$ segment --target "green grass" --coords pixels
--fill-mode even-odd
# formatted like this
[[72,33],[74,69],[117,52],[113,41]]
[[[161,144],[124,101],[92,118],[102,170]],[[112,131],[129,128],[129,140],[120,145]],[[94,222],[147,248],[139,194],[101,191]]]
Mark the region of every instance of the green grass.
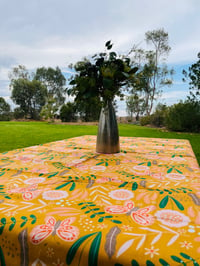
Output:
[[[45,143],[53,141],[60,140],[77,136],[86,135],[97,135],[97,126],[73,125],[55,124],[51,124],[43,122],[0,122],[0,152],[8,151],[13,149],[31,146]],[[187,139],[188,139],[192,146],[194,152],[200,165],[200,134],[184,133],[166,132],[160,129],[144,127],[127,124],[119,124],[119,130],[120,136],[125,136],[159,138]]]

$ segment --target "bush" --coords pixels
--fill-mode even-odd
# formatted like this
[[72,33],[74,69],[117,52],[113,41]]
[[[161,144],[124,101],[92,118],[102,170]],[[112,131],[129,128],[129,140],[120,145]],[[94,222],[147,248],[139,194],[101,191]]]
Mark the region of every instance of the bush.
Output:
[[13,115],[15,119],[21,119],[25,117],[25,112],[19,107],[18,107],[14,109]]
[[0,121],[9,121],[11,119],[10,106],[5,100],[3,97],[0,97]]
[[155,111],[151,116],[151,124],[155,126],[160,127],[165,126],[165,121],[167,110],[167,106],[162,104],[158,104]]
[[76,107],[74,103],[70,102],[67,102],[69,103],[63,105],[60,110],[60,118],[62,122],[72,122],[77,120],[76,113]]
[[143,126],[150,124],[151,124],[151,116],[149,115],[145,116],[140,118],[140,125]]
[[183,132],[183,131],[188,132],[200,132],[200,102],[196,102],[188,100],[184,102],[182,102],[182,101],[177,104],[172,105],[174,106],[169,107],[166,117],[166,124],[167,128],[174,131],[178,131]]

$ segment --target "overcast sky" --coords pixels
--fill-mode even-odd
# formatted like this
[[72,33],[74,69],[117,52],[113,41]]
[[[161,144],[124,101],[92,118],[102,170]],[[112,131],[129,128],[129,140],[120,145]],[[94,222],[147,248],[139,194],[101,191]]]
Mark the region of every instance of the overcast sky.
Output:
[[[186,85],[182,84],[181,79],[181,70],[197,60],[197,54],[200,50],[200,0],[107,0],[98,1],[92,0],[35,0],[31,1],[27,0],[0,0],[0,95],[10,102],[9,98],[10,94],[8,87],[8,73],[14,65],[23,64],[30,69],[42,66],[59,66],[65,73],[67,70],[67,66],[85,56],[93,54],[102,50],[106,41],[111,39],[114,43],[114,49],[120,52],[127,53],[134,44],[139,44],[144,45],[144,35],[146,31],[160,28],[164,28],[169,34],[169,43],[172,49],[167,62],[176,69],[175,84],[169,90],[165,90],[161,100],[169,104],[173,103],[179,99],[184,98],[187,93]],[[125,104],[120,104],[118,109],[120,115],[125,115]]]

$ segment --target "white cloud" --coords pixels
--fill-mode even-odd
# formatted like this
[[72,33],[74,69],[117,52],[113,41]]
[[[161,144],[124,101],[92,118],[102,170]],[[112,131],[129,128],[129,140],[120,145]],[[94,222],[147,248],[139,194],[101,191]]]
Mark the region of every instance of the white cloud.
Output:
[[69,63],[73,63],[85,56],[91,55],[104,49],[104,42],[110,39],[114,42],[114,48],[119,52],[128,52],[134,44],[140,44],[145,47],[144,37],[145,31],[156,29],[163,27],[169,34],[170,44],[172,49],[168,59],[171,64],[190,63],[196,60],[196,55],[199,51],[200,43],[200,15],[199,17],[200,4],[200,0],[174,0],[173,2],[168,0],[142,0],[138,1],[128,0],[124,1],[118,0],[103,0],[99,1],[87,0],[83,1],[79,0],[68,1],[64,0],[37,0],[31,1],[19,0],[17,1],[11,0],[0,1],[0,34],[1,38],[0,47],[0,97],[2,93],[8,95],[11,93],[5,85],[8,69],[17,64],[24,64],[30,69],[34,69],[41,66],[60,66],[64,72],[68,71],[67,67]]

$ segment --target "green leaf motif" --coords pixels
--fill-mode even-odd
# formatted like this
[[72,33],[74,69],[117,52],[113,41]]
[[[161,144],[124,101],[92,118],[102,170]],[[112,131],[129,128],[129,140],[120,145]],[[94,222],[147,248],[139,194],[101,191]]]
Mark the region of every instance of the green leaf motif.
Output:
[[134,266],[139,266],[138,262],[136,260],[132,260],[131,265]]
[[1,247],[0,245],[0,265],[2,266],[6,266],[5,260],[2,248]]
[[182,263],[181,264],[186,266],[186,262],[185,264],[184,261],[180,258],[176,256],[171,256],[172,260],[174,260],[176,262]]
[[9,231],[13,231],[12,230],[14,227],[16,223],[16,219],[13,217],[11,217],[12,224],[9,226]]
[[122,183],[120,186],[119,184],[119,188],[124,187],[129,183],[127,182]]
[[76,186],[75,182],[72,182],[72,184],[69,190],[69,191],[73,191],[74,190]]
[[161,201],[159,205],[160,208],[165,208],[168,202],[169,196],[168,195],[164,197]]
[[97,266],[98,264],[98,257],[99,249],[101,241],[102,234],[100,231],[94,239],[91,245],[89,253],[88,261],[88,265],[91,266]]
[[37,219],[35,215],[31,214],[30,217],[30,218],[34,219],[31,221],[31,224],[35,224]]
[[177,200],[174,198],[170,196],[170,198],[174,201],[176,205],[180,210],[184,210],[184,208],[182,204]]
[[118,224],[122,224],[122,222],[118,220],[111,220],[112,222]]
[[146,266],[155,266],[155,264],[148,260],[146,262]]
[[174,168],[169,168],[171,169],[168,169],[167,173],[171,173],[173,169]]
[[22,227],[26,224],[28,220],[26,216],[22,216],[21,219],[25,221],[21,223],[20,227]]
[[6,173],[4,172],[2,172],[1,171],[0,176],[2,176]]
[[137,182],[134,182],[132,185],[132,191],[133,191],[137,190],[138,186]]
[[55,172],[49,175],[48,176],[47,178],[50,178],[58,174],[60,172]]
[[67,254],[66,258],[66,262],[69,266],[71,264],[75,256],[78,249],[83,242],[90,237],[96,234],[97,233],[91,233],[93,234],[89,234],[82,237],[77,240],[70,248]]
[[171,265],[167,263],[164,259],[160,258],[159,261],[162,266],[169,266]]
[[184,258],[192,261],[194,266],[200,266],[197,262],[197,261],[193,259],[193,258],[188,255],[184,253],[180,253],[180,255]]
[[70,183],[72,182],[67,182],[55,188],[57,190],[62,188],[66,186]]

